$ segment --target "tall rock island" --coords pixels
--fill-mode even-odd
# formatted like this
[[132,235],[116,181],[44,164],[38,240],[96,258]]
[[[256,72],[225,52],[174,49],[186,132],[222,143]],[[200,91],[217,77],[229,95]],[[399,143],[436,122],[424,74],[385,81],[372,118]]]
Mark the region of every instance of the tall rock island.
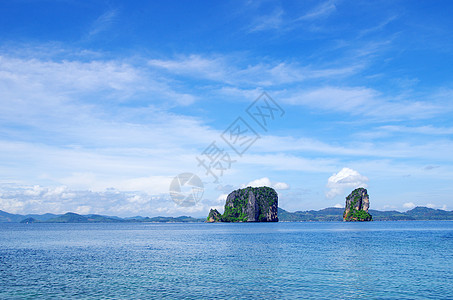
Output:
[[207,222],[278,222],[278,196],[275,190],[269,187],[259,187],[255,188],[251,187],[247,187],[247,188],[235,190],[229,194],[226,200],[224,214],[222,215],[216,210],[211,210],[208,217]]
[[368,213],[369,205],[369,196],[365,188],[357,188],[349,194],[346,198],[345,210],[343,214],[343,221],[372,221],[372,216]]

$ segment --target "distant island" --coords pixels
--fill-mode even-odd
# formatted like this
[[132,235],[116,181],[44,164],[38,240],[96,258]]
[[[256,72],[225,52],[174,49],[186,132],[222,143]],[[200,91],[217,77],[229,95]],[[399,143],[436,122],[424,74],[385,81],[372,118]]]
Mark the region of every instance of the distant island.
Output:
[[211,209],[207,218],[207,222],[278,222],[278,196],[275,190],[269,187],[248,187],[241,189],[235,190],[228,195],[226,201],[223,215],[214,209]]
[[26,224],[35,223],[128,223],[138,223],[136,222],[145,223],[175,223],[204,222],[205,218],[194,218],[189,216],[171,217],[144,217],[140,216],[123,218],[112,216],[107,216],[92,214],[86,215],[82,215],[70,212],[61,215],[55,214],[31,214],[27,215],[11,214],[0,210],[0,223],[28,223]]

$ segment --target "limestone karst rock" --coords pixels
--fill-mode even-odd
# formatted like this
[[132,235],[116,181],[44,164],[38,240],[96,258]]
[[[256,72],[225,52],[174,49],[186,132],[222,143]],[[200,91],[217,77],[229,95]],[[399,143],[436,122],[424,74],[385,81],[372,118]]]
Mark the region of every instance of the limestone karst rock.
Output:
[[368,213],[369,205],[369,196],[365,188],[357,188],[349,194],[346,198],[345,210],[343,216],[343,221],[372,221],[372,216]]
[[[247,188],[235,190],[228,195],[225,205],[225,211],[219,220],[223,222],[278,222],[278,196],[275,190],[269,187],[247,187]],[[210,217],[215,220],[214,217],[215,213],[212,209],[208,217],[208,222]]]
[[207,218],[206,222],[211,223],[216,222],[220,222],[221,220],[222,215],[216,210],[218,209],[211,209]]

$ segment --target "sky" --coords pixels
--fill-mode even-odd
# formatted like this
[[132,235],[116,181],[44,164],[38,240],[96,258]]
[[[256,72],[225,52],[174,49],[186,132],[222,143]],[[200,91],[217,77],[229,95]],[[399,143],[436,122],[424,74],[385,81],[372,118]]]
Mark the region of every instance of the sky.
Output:
[[[368,188],[371,209],[404,211],[420,206],[453,210],[453,29],[453,1],[126,1],[17,0],[0,2],[0,209],[12,213],[75,213],[126,216],[206,216],[210,208],[222,209],[227,193],[244,186],[269,186],[277,189],[280,207],[290,211],[344,207],[345,197],[356,187]],[[194,175],[202,181],[202,195],[194,205],[178,205],[169,192],[172,181],[183,173]],[[182,192],[191,191],[191,186],[185,185]]]

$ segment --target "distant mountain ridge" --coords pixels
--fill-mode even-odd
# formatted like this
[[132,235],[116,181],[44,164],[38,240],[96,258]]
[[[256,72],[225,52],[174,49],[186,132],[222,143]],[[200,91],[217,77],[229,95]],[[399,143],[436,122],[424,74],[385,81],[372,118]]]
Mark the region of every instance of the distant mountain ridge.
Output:
[[44,214],[29,214],[25,215],[15,214],[11,214],[0,210],[0,223],[10,222],[13,223],[18,223],[25,219],[30,218],[40,221],[46,221],[53,218],[57,217],[60,215],[48,213]]
[[[369,213],[373,216],[373,221],[400,221],[423,220],[453,220],[453,211],[448,211],[423,207],[416,207],[413,209],[405,212],[393,211],[382,211],[369,209]],[[343,221],[343,216],[344,208],[334,208],[332,207],[316,211],[315,210],[305,211],[297,211],[292,213],[280,208],[278,212],[279,220],[282,221],[293,221],[297,222],[306,221]]]
[[[206,218],[194,218],[189,216],[171,217],[143,217],[139,216],[123,218],[112,216],[106,216],[93,214],[85,215],[81,215],[71,212],[61,215],[46,213],[48,214],[29,214],[25,215],[15,214],[11,214],[0,210],[0,223],[91,223],[115,223],[138,222],[178,223],[197,222],[204,222]],[[400,221],[423,220],[453,220],[453,211],[448,211],[423,207],[417,207],[406,212],[370,210],[369,211],[373,216],[373,221]],[[332,207],[319,210],[289,212],[279,207],[278,212],[279,221],[287,222],[322,221],[342,221],[344,208],[336,208]]]
[[45,214],[41,215],[33,214],[24,215],[16,214],[11,214],[0,210],[0,223],[116,223],[139,222],[148,222],[171,223],[194,222],[204,222],[205,218],[194,218],[189,216],[169,217],[143,217],[139,216],[126,218],[122,218],[113,216],[107,216],[92,214],[86,215],[82,215],[70,212],[61,215],[53,214]]

